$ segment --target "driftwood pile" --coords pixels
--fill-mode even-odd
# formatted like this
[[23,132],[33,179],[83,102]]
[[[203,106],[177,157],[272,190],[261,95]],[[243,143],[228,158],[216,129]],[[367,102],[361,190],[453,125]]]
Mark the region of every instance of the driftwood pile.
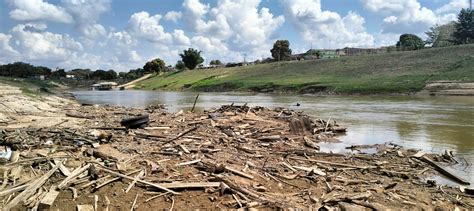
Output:
[[[103,106],[79,106],[69,109],[67,116],[86,119],[87,124],[80,129],[60,128],[27,128],[3,130],[0,134],[1,143],[13,151],[11,157],[1,165],[0,204],[4,210],[16,209],[93,210],[154,210],[167,208],[174,209],[291,208],[334,210],[361,209],[429,209],[438,208],[451,210],[457,207],[472,209],[474,204],[473,196],[454,188],[439,186],[435,181],[423,179],[429,174],[444,174],[462,183],[469,184],[464,179],[457,176],[441,165],[446,159],[441,156],[405,149],[392,144],[368,146],[377,149],[375,154],[340,154],[319,152],[319,142],[336,142],[338,134],[346,131],[333,120],[314,120],[303,114],[282,108],[272,109],[257,107],[227,105],[217,109],[201,112],[187,112],[169,113],[160,108],[137,109]],[[140,122],[138,129],[129,129],[127,122]]]

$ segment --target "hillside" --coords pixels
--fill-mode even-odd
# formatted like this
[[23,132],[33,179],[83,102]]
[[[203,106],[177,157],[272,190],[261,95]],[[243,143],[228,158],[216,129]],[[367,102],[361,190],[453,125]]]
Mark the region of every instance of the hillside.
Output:
[[154,77],[139,83],[136,88],[143,89],[219,91],[245,91],[249,90],[263,92],[277,91],[288,92],[313,93],[323,92],[328,93],[360,93],[364,94],[375,93],[404,93],[420,91],[428,81],[447,80],[474,81],[474,45],[465,45],[442,48],[426,49],[417,51],[397,52],[382,54],[347,57],[337,59],[327,60],[296,61],[255,65],[253,66],[176,72]]

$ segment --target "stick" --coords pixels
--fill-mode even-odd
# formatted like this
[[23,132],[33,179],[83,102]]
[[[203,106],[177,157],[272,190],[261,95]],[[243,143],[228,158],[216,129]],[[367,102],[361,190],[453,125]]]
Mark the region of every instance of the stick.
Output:
[[197,129],[197,127],[192,127],[194,128],[189,129],[186,131],[182,133],[181,133],[175,137],[168,140],[161,144],[164,145],[165,145],[173,141],[178,139],[188,133]]
[[149,198],[144,201],[147,202],[148,202],[156,198],[169,194],[167,191],[166,193],[162,193],[155,196]]
[[[179,195],[179,193],[173,191],[167,188],[161,186],[144,180],[138,179],[137,178],[137,182],[138,182],[157,188],[174,194]],[[111,174],[124,178],[129,179],[133,181],[135,178],[119,173],[105,168],[100,167],[100,169]]]
[[76,169],[66,178],[57,186],[58,190],[60,190],[64,188],[67,184],[76,178],[85,171],[89,169],[91,165],[92,164],[88,164],[84,166],[84,167]]
[[19,202],[23,201],[28,198],[35,194],[37,189],[39,189],[49,178],[53,174],[58,170],[60,165],[55,165],[50,171],[41,177],[34,181],[30,183],[30,184],[23,192],[18,195],[6,205],[4,206],[3,210],[10,210],[17,205],[18,205]]
[[138,193],[137,193],[132,205],[130,211],[133,211],[135,208],[136,202],[138,197]]
[[171,189],[175,189],[200,188],[207,188],[216,187],[220,187],[221,183],[222,182],[192,182],[190,183],[162,183],[157,185],[160,185],[162,187]]
[[252,175],[248,174],[232,168],[231,167],[225,166],[225,168],[226,170],[231,172],[237,175],[253,180],[255,178]]
[[182,166],[195,164],[201,162],[201,159],[197,159],[197,160],[190,161],[177,164],[174,166]]
[[[117,177],[110,179],[100,184],[95,187],[94,188],[95,191],[104,186],[110,183],[121,179],[121,177]],[[124,175],[129,176],[142,170],[139,169],[134,171],[133,171],[126,174]],[[101,179],[109,178],[107,177],[111,175],[109,175],[102,178]],[[96,183],[100,180],[99,179],[95,181],[93,182]],[[85,188],[83,185],[81,188]],[[92,182],[91,186],[93,184]]]
[[313,162],[325,164],[336,166],[351,168],[362,169],[376,168],[378,167],[370,166],[357,166],[346,164],[336,163],[325,161],[310,159],[305,159],[290,157],[290,159]]
[[141,170],[139,174],[136,175],[134,180],[132,181],[128,187],[125,192],[128,193],[133,186],[134,186],[137,181],[137,179],[138,179],[144,176],[145,175],[145,171],[143,170]]
[[194,112],[195,106],[199,96],[199,93],[198,93],[193,104],[193,106],[191,110],[191,112]]

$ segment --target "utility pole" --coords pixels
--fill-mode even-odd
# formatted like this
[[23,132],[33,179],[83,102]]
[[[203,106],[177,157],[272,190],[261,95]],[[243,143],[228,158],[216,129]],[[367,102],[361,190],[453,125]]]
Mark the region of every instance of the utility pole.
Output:
[[247,54],[245,52],[244,54],[244,65],[246,62],[246,58]]
[[471,12],[472,10],[472,0],[470,0],[470,8],[469,6]]

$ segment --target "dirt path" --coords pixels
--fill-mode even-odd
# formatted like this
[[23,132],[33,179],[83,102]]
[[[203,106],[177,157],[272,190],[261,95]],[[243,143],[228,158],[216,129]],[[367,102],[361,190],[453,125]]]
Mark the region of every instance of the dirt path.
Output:
[[132,89],[134,86],[135,88],[136,83],[137,83],[141,81],[145,80],[151,77],[152,76],[154,75],[152,74],[147,74],[139,78],[125,84],[117,86],[119,87],[117,88]]
[[423,90],[419,92],[419,94],[438,95],[443,95],[464,96],[474,96],[474,82],[468,82],[446,81],[434,81],[428,83]]

